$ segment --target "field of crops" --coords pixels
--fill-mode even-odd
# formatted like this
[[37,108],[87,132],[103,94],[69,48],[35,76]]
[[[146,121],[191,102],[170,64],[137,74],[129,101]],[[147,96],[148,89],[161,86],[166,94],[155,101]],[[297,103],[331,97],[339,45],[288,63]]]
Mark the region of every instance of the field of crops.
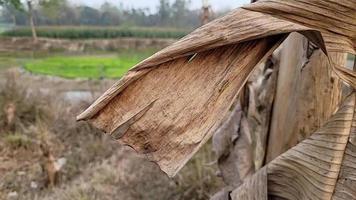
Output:
[[122,57],[104,57],[82,56],[77,57],[52,57],[43,59],[39,59],[30,61],[24,65],[25,69],[33,73],[40,74],[58,76],[68,78],[105,78],[116,78],[120,77],[130,69],[135,64],[140,61],[137,59]]
[[[105,39],[125,37],[150,38],[180,38],[186,35],[188,31],[176,30],[178,29],[158,28],[135,28],[113,27],[58,27],[52,26],[54,27],[37,27],[37,35],[40,37],[52,38],[75,39],[87,39],[91,38],[94,39]],[[17,37],[30,37],[32,33],[30,27],[19,27],[6,31],[1,34],[2,36]]]
[[94,79],[103,78],[118,78],[125,74],[130,68],[145,58],[151,55],[154,52],[148,51],[143,52],[127,53],[121,53],[118,55],[109,55],[93,56],[89,55],[73,56],[53,56],[28,60],[22,66],[28,71],[37,74],[41,74],[54,76],[58,76],[66,78],[90,78]]

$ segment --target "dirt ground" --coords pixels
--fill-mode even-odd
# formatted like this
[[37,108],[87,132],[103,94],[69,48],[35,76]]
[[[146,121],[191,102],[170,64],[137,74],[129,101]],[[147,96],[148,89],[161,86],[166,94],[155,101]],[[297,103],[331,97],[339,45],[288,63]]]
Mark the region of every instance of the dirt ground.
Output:
[[177,40],[173,39],[159,39],[133,38],[103,39],[94,39],[78,40],[60,39],[56,39],[40,38],[36,44],[33,44],[32,38],[20,37],[22,38],[0,37],[0,53],[5,52],[32,51],[33,50],[45,52],[51,51],[53,52],[66,50],[64,51],[75,53],[85,52],[94,50],[107,51],[116,51],[122,49],[144,49],[148,48],[161,49],[171,44]]

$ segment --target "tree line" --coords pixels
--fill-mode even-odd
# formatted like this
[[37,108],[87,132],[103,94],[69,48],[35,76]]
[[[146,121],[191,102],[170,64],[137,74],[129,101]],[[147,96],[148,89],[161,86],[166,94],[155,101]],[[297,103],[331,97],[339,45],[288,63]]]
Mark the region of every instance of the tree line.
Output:
[[122,3],[114,4],[105,1],[99,8],[92,7],[85,5],[76,6],[65,0],[28,0],[26,4],[19,0],[0,0],[2,7],[0,15],[1,22],[21,26],[30,25],[29,14],[32,5],[32,12],[34,23],[41,26],[56,25],[73,25],[96,26],[151,26],[187,28],[193,28],[200,25],[200,21],[201,9],[190,9],[190,0],[176,0],[171,3],[169,0],[160,0],[157,9],[153,11],[148,8],[125,8]]

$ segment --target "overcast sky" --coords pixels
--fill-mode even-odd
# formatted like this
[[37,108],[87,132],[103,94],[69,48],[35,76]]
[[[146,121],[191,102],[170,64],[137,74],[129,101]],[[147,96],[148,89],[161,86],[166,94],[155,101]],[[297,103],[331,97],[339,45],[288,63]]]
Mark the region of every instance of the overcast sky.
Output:
[[[100,5],[106,1],[111,3],[114,4],[119,5],[121,2],[127,8],[149,8],[153,11],[156,10],[159,0],[70,0],[72,3],[77,4],[83,4],[95,7],[99,7]],[[213,9],[217,10],[226,9],[230,9],[235,8],[248,3],[251,1],[249,0],[209,0],[210,4],[212,5]],[[200,8],[202,4],[202,0],[191,0],[191,8]],[[175,0],[171,0],[172,2]]]

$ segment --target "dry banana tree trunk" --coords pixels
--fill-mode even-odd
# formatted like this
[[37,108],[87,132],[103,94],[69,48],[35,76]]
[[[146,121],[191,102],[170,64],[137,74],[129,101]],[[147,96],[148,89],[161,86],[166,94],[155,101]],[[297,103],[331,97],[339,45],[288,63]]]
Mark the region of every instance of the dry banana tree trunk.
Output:
[[[261,168],[267,153],[266,162],[269,162],[295,145],[308,137],[317,129],[322,126],[325,122],[336,110],[341,99],[342,87],[340,80],[332,71],[324,54],[310,43],[306,38],[298,34],[291,34],[273,58],[273,65],[267,63],[267,70],[257,69],[253,75],[257,78],[250,78],[248,84],[250,103],[234,110],[228,121],[214,134],[213,141],[214,149],[218,156],[218,163],[222,178],[227,185],[223,190],[215,195],[212,199],[228,199],[226,194],[237,187],[256,170]],[[330,58],[335,63],[341,66],[345,65],[346,53],[330,53]],[[278,74],[278,84],[276,89],[276,81]],[[267,136],[271,137],[267,144]],[[273,68],[274,72],[267,72]],[[271,109],[273,104],[273,113]],[[268,73],[272,73],[269,77]]]
[[[269,133],[269,138],[266,161],[267,163],[308,137],[316,130],[324,124],[327,119],[336,111],[337,107],[341,100],[342,90],[341,82],[329,65],[328,60],[321,50],[316,48],[303,36],[296,34],[291,34],[282,47],[280,57],[278,78],[276,94],[272,115],[271,125]],[[335,53],[329,52],[329,59],[336,65],[345,66],[347,53]]]
[[[213,149],[217,157],[217,162],[219,170],[218,175],[221,176],[226,186],[221,191],[217,193],[211,198],[212,200],[229,199],[229,193],[242,184],[245,179],[252,175],[255,171],[260,169],[263,165],[265,158],[267,146],[267,139],[271,119],[271,112],[275,95],[276,86],[279,68],[278,59],[280,49],[275,52],[265,63],[259,65],[253,73],[240,93],[239,100],[235,108],[228,115],[230,116],[216,132],[213,136]],[[257,1],[250,1],[252,3]]]
[[213,137],[213,149],[216,154],[219,168],[219,173],[223,179],[227,186],[218,194],[212,199],[218,199],[221,195],[226,196],[226,193],[239,186],[243,181],[257,170],[261,168],[263,164],[266,151],[267,137],[270,121],[272,107],[275,93],[278,71],[278,66],[277,55],[272,55],[267,62],[258,66],[249,79],[239,100],[235,108],[228,115],[230,116],[216,132]]
[[[355,54],[356,40],[356,0],[327,1],[317,0],[265,0],[235,10],[229,14],[198,29],[174,44],[140,63],[129,71],[124,77],[77,118],[81,120],[87,120],[122,143],[130,146],[156,163],[170,176],[174,176],[211,136],[220,128],[222,123],[228,119],[227,113],[232,110],[238,101],[238,94],[258,65],[266,60],[291,32],[298,32],[304,35],[327,55],[326,60],[331,62],[330,68],[348,84],[355,88],[356,84],[355,73],[333,63],[330,52],[347,52]],[[336,120],[336,125],[327,129],[327,133],[311,135],[312,148],[302,142],[295,148],[289,160],[289,153],[271,162],[264,173],[257,173],[256,178],[267,174],[268,185],[279,178],[287,184],[291,177],[287,172],[292,167],[296,175],[305,175],[292,187],[285,187],[285,191],[277,187],[265,186],[272,195],[295,199],[308,199],[307,190],[314,185],[319,192],[311,194],[326,200],[335,184],[342,159],[340,155],[348,136],[345,127],[348,123],[346,115],[341,124]],[[325,154],[326,158],[316,167],[322,167],[324,176],[315,175],[316,179],[310,179],[310,174],[306,175],[303,173],[315,174],[306,165],[315,170],[320,169],[309,165],[316,155]],[[311,156],[305,159],[299,154],[303,149]],[[327,150],[321,152],[313,147],[319,147]],[[303,183],[311,185],[304,189]],[[252,178],[253,185],[259,186]],[[299,159],[300,163],[294,164]]]
[[[284,199],[293,199],[297,200],[304,199],[313,199],[317,200],[330,199],[356,199],[356,179],[354,178],[356,151],[354,148],[356,135],[355,94],[351,94],[340,107],[337,113],[330,118],[323,126],[308,138],[272,161],[247,181],[239,188],[232,192],[231,196],[233,200],[238,199],[242,196],[246,199],[265,199],[269,198]],[[256,192],[263,190],[263,194]],[[248,190],[243,190],[243,188],[248,188]]]

